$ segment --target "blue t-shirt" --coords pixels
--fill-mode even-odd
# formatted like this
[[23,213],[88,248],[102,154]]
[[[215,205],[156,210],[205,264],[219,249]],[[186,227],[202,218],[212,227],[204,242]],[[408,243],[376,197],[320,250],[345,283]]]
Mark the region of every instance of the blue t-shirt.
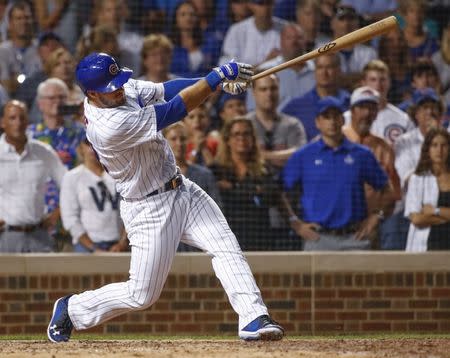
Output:
[[302,190],[301,199],[302,216],[304,221],[318,223],[325,228],[340,228],[350,224],[359,222],[367,218],[367,205],[365,197],[364,183],[368,183],[376,190],[382,189],[388,182],[388,177],[370,150],[366,147],[346,140],[335,150],[327,145],[320,139],[306,145],[291,156],[283,169],[283,183],[286,190],[292,190],[295,185],[299,184]]
[[[316,88],[314,88],[302,96],[291,99],[281,110],[284,113],[298,118],[302,123],[306,132],[308,141],[320,134],[315,124],[315,120],[317,112],[317,103],[321,98],[317,92]],[[349,108],[350,94],[346,90],[340,89],[335,97],[343,104],[343,110],[347,110]]]

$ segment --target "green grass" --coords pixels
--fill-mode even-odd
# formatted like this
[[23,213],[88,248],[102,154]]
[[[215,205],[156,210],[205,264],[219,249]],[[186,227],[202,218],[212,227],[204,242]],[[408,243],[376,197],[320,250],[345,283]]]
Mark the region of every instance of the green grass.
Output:
[[[222,336],[203,336],[197,335],[193,336],[187,335],[165,336],[155,336],[147,334],[81,334],[83,333],[73,335],[73,340],[147,340],[151,341],[178,340],[188,339],[195,340],[238,340],[237,336],[232,335]],[[395,333],[381,333],[379,334],[369,334],[365,335],[359,334],[341,334],[313,336],[292,336],[288,335],[287,339],[309,340],[326,339],[412,339],[425,339],[429,338],[434,339],[450,339],[450,334],[431,334],[427,333],[421,334]],[[35,334],[37,335],[0,335],[0,341],[21,340],[47,340],[46,335]]]

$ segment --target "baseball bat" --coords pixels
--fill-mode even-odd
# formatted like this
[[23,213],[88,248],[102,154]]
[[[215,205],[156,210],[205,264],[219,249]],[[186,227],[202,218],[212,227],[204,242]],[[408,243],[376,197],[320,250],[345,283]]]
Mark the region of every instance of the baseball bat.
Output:
[[332,53],[359,43],[363,43],[372,38],[388,32],[397,26],[397,20],[394,16],[390,16],[381,20],[354,31],[336,39],[314,50],[295,58],[261,72],[251,77],[253,81],[280,71],[290,67],[318,57],[324,54]]

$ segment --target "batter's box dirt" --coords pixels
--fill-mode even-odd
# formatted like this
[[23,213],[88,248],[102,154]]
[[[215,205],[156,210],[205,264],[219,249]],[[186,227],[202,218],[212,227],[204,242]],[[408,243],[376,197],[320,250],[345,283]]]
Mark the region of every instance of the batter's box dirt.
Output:
[[96,357],[134,357],[175,358],[187,357],[229,358],[283,357],[318,358],[376,358],[380,357],[389,358],[395,357],[410,358],[427,358],[450,357],[450,339],[440,338],[386,339],[288,339],[282,341],[274,342],[257,342],[249,343],[236,340],[189,340],[185,339],[165,340],[74,340],[68,343],[53,344],[42,341],[0,341],[0,357],[13,357],[22,358],[26,357],[41,358],[53,357],[57,358]]

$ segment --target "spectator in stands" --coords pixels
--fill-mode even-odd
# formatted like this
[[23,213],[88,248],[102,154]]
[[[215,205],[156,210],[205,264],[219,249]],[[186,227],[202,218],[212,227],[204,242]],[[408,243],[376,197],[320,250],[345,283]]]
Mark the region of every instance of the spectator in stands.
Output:
[[33,111],[33,106],[35,99],[38,85],[49,77],[48,73],[45,70],[45,64],[53,51],[64,46],[60,37],[54,33],[48,32],[41,35],[38,40],[38,52],[43,68],[30,76],[27,77],[22,84],[20,84],[15,95],[16,98],[24,102],[30,110],[29,118],[32,123],[36,123],[39,118],[35,115],[37,111]]
[[[309,91],[315,86],[314,69],[314,64],[312,60],[305,63],[290,67],[277,73],[279,81],[279,106],[281,107],[291,99],[302,95]],[[305,51],[305,45],[304,32],[297,24],[289,23],[282,29],[280,42],[281,44],[281,54],[273,59],[265,62],[258,67],[258,71],[268,69],[302,55]],[[255,102],[251,91],[247,91],[247,110],[251,111],[255,109]]]
[[[381,214],[383,218],[380,228],[380,232],[378,246],[382,249],[392,249],[391,244],[391,240],[399,240],[393,233],[397,233],[397,217],[392,217],[392,215],[396,201],[401,199],[401,192],[399,178],[395,168],[395,156],[393,148],[381,137],[374,135],[370,131],[378,117],[378,111],[380,100],[380,93],[368,86],[358,87],[352,94],[351,99],[351,109],[348,113],[349,123],[343,127],[343,132],[347,139],[353,142],[367,146],[372,152],[381,166],[387,174],[389,179],[392,190],[392,197],[385,197],[385,202],[384,206],[388,211]],[[374,212],[377,208],[379,200],[378,195],[371,187],[366,185],[365,190],[366,198],[369,212]]]
[[416,90],[422,90],[428,88],[432,88],[439,95],[441,91],[441,85],[439,75],[435,66],[430,60],[426,59],[422,59],[416,61],[413,65],[411,74],[412,78],[411,86],[409,91],[405,91],[406,99],[397,106],[404,111],[408,111],[409,107],[414,104],[413,98],[413,92]]
[[[87,26],[84,28],[83,35],[87,37],[94,27],[103,26],[107,26],[113,29],[117,37],[117,44],[119,52],[127,54],[126,62],[127,66],[134,70],[138,75],[141,67],[140,60],[140,55],[143,39],[141,35],[125,28],[125,21],[129,15],[128,3],[121,0],[98,0],[93,1],[92,22],[91,26]],[[124,65],[125,63],[122,58],[121,64]],[[112,55],[111,51],[106,53]]]
[[287,160],[294,152],[307,143],[305,130],[301,122],[294,117],[278,112],[277,109],[279,100],[280,82],[276,75],[271,75],[257,80],[253,82],[253,89],[256,105],[255,111],[249,113],[246,117],[251,120],[255,128],[258,141],[263,159],[270,165],[278,170],[281,169]]
[[320,5],[318,0],[297,0],[296,15],[296,21],[300,26],[304,33],[305,41],[305,51],[308,52],[317,48],[322,44],[327,42],[331,39],[319,31],[320,29],[321,14]]
[[3,85],[10,95],[14,94],[18,87],[27,77],[40,70],[42,66],[38,53],[37,41],[34,37],[32,12],[29,3],[25,1],[17,1],[12,4],[8,14],[8,27],[9,39],[0,44],[0,83]]
[[27,137],[26,133],[27,123],[27,109],[24,103],[16,100],[11,100],[5,105],[1,120],[1,126],[4,131],[0,138],[0,191],[1,195],[0,206],[0,252],[53,252],[54,243],[47,230],[55,225],[58,217],[54,212],[45,216],[45,206],[44,201],[46,182],[50,176],[59,186],[66,170],[52,148],[48,145]]
[[208,166],[212,165],[217,151],[218,142],[209,132],[211,122],[209,114],[205,104],[203,104],[189,112],[187,116],[183,120],[186,126],[187,132],[187,138],[186,159],[193,163]]
[[405,25],[403,31],[407,44],[411,58],[413,62],[421,58],[430,58],[435,52],[439,50],[439,46],[435,38],[434,38],[424,30],[424,20],[427,8],[427,4],[425,0],[398,0],[400,14],[402,15],[405,21]]
[[282,112],[297,118],[301,121],[306,131],[308,142],[320,133],[315,124],[315,120],[318,102],[322,97],[331,96],[337,97],[343,103],[344,109],[348,109],[350,94],[339,86],[339,77],[341,72],[340,67],[340,58],[338,54],[323,55],[315,59],[315,75],[316,85],[313,89],[302,96],[294,98],[281,108]]
[[204,50],[202,47],[202,34],[195,7],[190,0],[183,0],[178,3],[171,24],[170,37],[174,45],[171,66],[171,72],[178,76],[185,77],[196,77],[204,75],[207,70],[207,65]]
[[136,74],[140,73],[140,60],[136,61],[134,57],[136,56],[128,50],[120,48],[118,41],[117,33],[115,29],[109,25],[99,25],[92,29],[91,29],[89,33],[81,38],[77,46],[77,58],[82,58],[93,52],[105,52],[118,59],[119,63],[123,66],[130,67]]
[[[359,78],[364,66],[369,62],[377,57],[377,53],[372,47],[362,44],[356,44],[355,46],[339,51],[341,62],[342,77],[340,80],[342,86],[351,89]],[[336,9],[333,17],[331,21],[331,27],[333,31],[333,38],[336,39],[356,30],[360,27],[358,15],[354,8],[350,6],[339,5]]]
[[60,78],[67,86],[69,91],[65,103],[69,105],[77,105],[83,102],[84,94],[75,82],[75,60],[69,51],[63,48],[59,48],[51,53],[44,65],[45,72],[48,73],[49,78]]
[[[284,168],[283,179],[285,190],[292,190],[296,185],[300,185],[302,215],[298,218],[284,194],[285,202],[292,227],[303,240],[303,249],[307,251],[322,250],[347,250],[370,249],[372,245],[370,240],[380,221],[382,212],[386,211],[383,198],[391,195],[388,178],[372,153],[368,148],[346,140],[342,131],[344,121],[341,101],[332,97],[326,97],[319,100],[316,123],[321,135],[320,139],[306,145],[290,157]],[[378,208],[369,214],[364,189],[366,183],[381,193]]]
[[395,165],[401,181],[402,188],[405,186],[409,177],[415,170],[419,161],[421,148],[424,141],[424,138],[430,129],[440,127],[443,111],[443,107],[439,97],[435,91],[431,88],[427,88],[422,90],[416,90],[413,95],[413,105],[409,108],[410,115],[416,124],[417,128],[398,137],[394,145],[396,156]]
[[169,38],[162,34],[151,34],[144,38],[141,54],[141,59],[143,70],[142,75],[139,79],[158,83],[167,81],[175,78],[175,75],[169,72],[173,49],[173,45]]
[[214,138],[220,139],[220,132],[225,122],[234,118],[246,115],[247,111],[245,104],[246,98],[246,94],[244,93],[237,95],[233,95],[226,92],[222,92],[216,103],[216,109],[217,117],[214,122],[212,127],[213,127],[209,134]]
[[78,151],[82,164],[69,171],[64,175],[61,187],[60,198],[61,218],[65,229],[71,234],[74,251],[80,253],[109,251],[114,252],[125,251],[128,246],[126,239],[121,239],[123,228],[119,213],[119,207],[120,197],[116,190],[114,181],[99,162],[89,143],[86,139],[79,143]]
[[448,20],[446,25],[444,29],[443,28],[441,43],[440,51],[436,52],[432,57],[432,60],[439,74],[440,79],[443,90],[443,96],[448,109],[450,106],[450,20]]
[[333,17],[334,16],[336,7],[339,2],[339,0],[320,0],[319,2],[320,6],[321,16],[320,15],[321,20],[319,29],[321,33],[322,33],[327,36],[332,36],[332,30],[330,25]]
[[239,0],[229,0],[228,15],[229,24],[231,25],[233,24],[244,20],[251,16],[251,14],[250,10],[248,6],[248,1],[246,0],[245,1]]
[[49,31],[60,34],[64,43],[72,53],[76,50],[75,49],[79,34],[79,30],[77,20],[78,11],[81,3],[77,1],[61,0],[57,1],[47,0],[34,0],[33,3],[38,25],[41,32],[47,32]]
[[217,180],[223,204],[223,210],[226,218],[231,228],[236,235],[242,250],[270,250],[274,243],[269,224],[269,207],[274,206],[277,195],[276,185],[264,166],[257,143],[256,133],[250,120],[238,117],[224,123],[220,145],[216,163],[212,168]]
[[222,56],[219,63],[224,63],[237,58],[239,61],[252,64],[256,66],[278,55],[280,50],[280,34],[286,22],[273,16],[273,0],[250,0],[248,6],[253,15],[249,18],[235,24],[230,27],[225,37],[222,49]]
[[404,92],[408,90],[411,82],[410,74],[412,62],[403,32],[398,27],[381,36],[378,46],[378,51],[380,60],[386,63],[390,71],[391,83],[391,88],[388,97],[390,101],[396,104],[400,103],[404,98]]
[[215,202],[221,206],[221,201],[215,178],[212,172],[204,166],[196,164],[186,160],[187,134],[186,126],[181,121],[163,129],[163,135],[167,140],[174,154],[177,165],[183,175],[197,184],[210,195]]
[[[79,123],[68,120],[66,120],[60,112],[60,106],[66,103],[69,91],[67,86],[62,80],[55,78],[50,78],[39,84],[37,92],[37,99],[39,108],[42,114],[43,119],[42,123],[30,125],[28,129],[33,138],[51,145],[56,151],[64,165],[70,170],[76,165],[77,157],[76,149],[84,137],[85,133],[84,127]],[[48,186],[46,198],[46,203],[50,212],[58,209],[59,203],[59,198],[58,191],[53,181]]]
[[[385,139],[388,143],[392,145],[398,136],[415,128],[414,124],[410,119],[407,113],[399,109],[390,103],[388,102],[387,95],[389,91],[391,83],[389,69],[383,61],[379,60],[372,60],[364,67],[363,72],[362,85],[371,87],[376,90],[380,96],[378,106],[378,114],[372,125],[371,130],[372,133],[377,136]],[[344,115],[347,124],[347,111]]]
[[410,252],[421,252],[433,250],[450,250],[450,150],[450,134],[443,128],[429,130],[426,136],[422,147],[419,162],[414,174],[410,178],[406,197],[405,214],[411,221],[409,229],[406,250]]
[[390,15],[392,15],[397,8],[397,0],[341,0],[339,4],[350,6],[352,6],[363,19],[367,23],[369,23],[380,20]]

